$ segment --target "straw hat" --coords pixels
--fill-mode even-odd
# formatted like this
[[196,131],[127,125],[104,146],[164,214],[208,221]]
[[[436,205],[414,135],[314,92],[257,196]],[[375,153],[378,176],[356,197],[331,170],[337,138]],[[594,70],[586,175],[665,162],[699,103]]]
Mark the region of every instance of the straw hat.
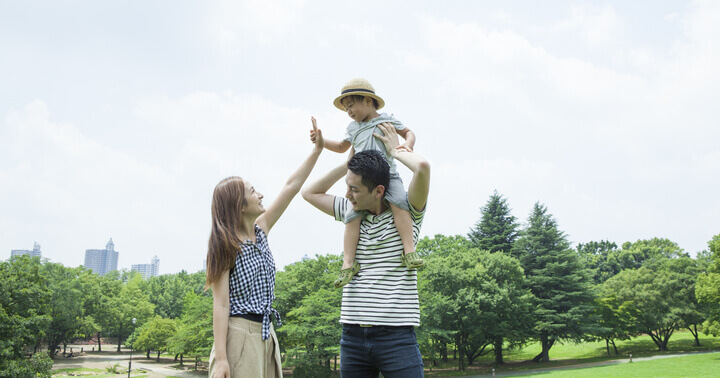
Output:
[[336,98],[333,103],[337,108],[345,112],[346,110],[342,103],[342,99],[348,96],[355,95],[360,95],[373,98],[377,101],[378,105],[377,109],[381,109],[385,104],[383,99],[375,94],[374,88],[365,78],[354,78],[344,85],[341,91],[341,95]]

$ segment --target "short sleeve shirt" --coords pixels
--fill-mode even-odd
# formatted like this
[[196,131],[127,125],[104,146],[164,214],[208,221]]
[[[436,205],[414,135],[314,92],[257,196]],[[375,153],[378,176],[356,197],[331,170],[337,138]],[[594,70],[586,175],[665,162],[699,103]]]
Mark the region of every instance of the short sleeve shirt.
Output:
[[[395,226],[392,211],[388,210],[379,215],[365,214],[360,226],[360,235],[355,258],[361,269],[343,289],[340,323],[355,324],[401,326],[420,326],[419,302],[417,288],[417,270],[405,267],[401,262],[403,247],[399,234]],[[418,211],[410,205],[410,211],[413,224],[413,239],[416,244],[426,210]],[[342,221],[349,204],[347,198],[335,197],[334,204],[334,213],[336,220]]]

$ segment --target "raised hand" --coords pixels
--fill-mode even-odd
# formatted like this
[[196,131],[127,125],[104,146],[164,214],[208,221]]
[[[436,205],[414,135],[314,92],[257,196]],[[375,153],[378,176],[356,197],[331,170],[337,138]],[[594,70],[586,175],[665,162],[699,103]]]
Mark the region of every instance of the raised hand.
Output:
[[315,148],[318,149],[322,150],[324,146],[324,139],[322,135],[322,131],[321,130],[317,128],[317,123],[315,118],[311,116],[311,120],[313,128],[310,132],[310,138],[311,142],[315,144]]

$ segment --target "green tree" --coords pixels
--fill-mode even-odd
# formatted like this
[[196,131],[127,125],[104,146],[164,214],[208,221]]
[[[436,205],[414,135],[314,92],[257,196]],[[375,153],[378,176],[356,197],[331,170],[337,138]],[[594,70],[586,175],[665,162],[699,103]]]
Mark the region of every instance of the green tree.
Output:
[[154,306],[149,300],[146,294],[141,291],[142,277],[138,274],[134,274],[122,287],[117,296],[110,298],[109,302],[108,325],[109,334],[118,337],[117,352],[120,352],[121,342],[133,332],[134,327],[132,319],[136,318],[138,328],[153,316],[154,310]]
[[575,252],[569,249],[569,244],[564,233],[558,230],[557,223],[544,205],[536,203],[528,220],[528,225],[521,233],[513,248],[513,254],[518,257],[525,272],[529,288],[534,296],[535,316],[534,335],[541,342],[542,352],[533,361],[549,361],[549,351],[556,340],[569,340],[578,342],[587,334],[596,333],[596,321],[593,304],[594,298],[590,282],[590,271],[579,261]]
[[312,363],[320,361],[328,368],[332,359],[339,355],[339,341],[341,334],[341,328],[339,322],[342,291],[332,289],[332,284],[342,264],[342,259],[337,255],[328,254],[323,256],[318,254],[312,259],[308,259],[286,266],[284,271],[279,271],[276,276],[276,295],[275,306],[283,320],[283,326],[277,329],[277,333],[282,351],[291,350],[297,351],[304,350],[307,355],[306,359]]
[[96,325],[95,335],[98,347],[98,351],[102,351],[102,344],[101,339],[103,335],[109,336],[112,332],[114,308],[115,299],[120,293],[124,284],[116,277],[109,275],[101,276],[93,273],[89,270],[84,270],[81,274],[80,280],[84,282],[85,308],[85,313],[92,317]]
[[487,202],[481,209],[481,218],[469,232],[468,237],[474,247],[481,250],[486,250],[490,252],[503,252],[510,253],[518,234],[517,230],[519,226],[515,217],[511,215],[511,210],[506,199],[495,190]]
[[[485,205],[481,209],[481,218],[470,232],[468,236],[474,247],[481,250],[486,250],[490,252],[504,252],[510,254],[514,243],[518,235],[518,224],[515,217],[511,215],[511,210],[506,199],[501,196],[497,191],[494,191]],[[503,364],[503,347],[505,335],[499,334],[492,339],[496,364]]]
[[[427,301],[426,294],[423,289],[424,282],[422,276],[424,270],[420,270],[419,275],[418,284],[421,307],[420,306],[422,325],[418,330],[417,336],[421,351],[423,355],[432,360],[434,365],[438,365],[439,361],[448,362],[448,346],[452,341],[452,336],[453,332],[443,328],[436,328],[425,321],[428,311],[424,305]],[[454,253],[461,253],[472,247],[471,242],[465,237],[460,235],[448,236],[437,234],[432,237],[425,237],[419,240],[415,250],[425,258],[430,258],[430,256],[447,258]]]
[[606,351],[608,356],[610,356],[610,346],[611,344],[616,355],[620,355],[614,340],[628,340],[637,333],[636,319],[639,315],[637,310],[631,301],[621,302],[612,292],[603,297],[597,299],[595,309],[597,317],[599,320],[597,332],[588,339],[593,339],[604,340],[606,343]]
[[182,315],[185,295],[189,290],[195,292],[193,278],[184,269],[178,273],[174,274],[167,274],[150,278],[143,282],[143,291],[147,293],[150,300],[155,306],[155,314],[159,315],[164,318],[176,319]]
[[680,320],[679,326],[687,329],[693,334],[694,338],[695,346],[701,346],[699,338],[698,325],[701,325],[706,318],[706,314],[704,310],[704,306],[697,300],[695,287],[701,268],[700,262],[687,256],[681,256],[676,258],[669,258],[646,264],[650,269],[657,271],[668,271],[672,272],[678,281],[676,294],[678,301],[672,311],[677,314]]
[[704,334],[711,334],[716,337],[720,335],[720,234],[714,236],[708,243],[709,251],[709,263],[706,272],[699,274],[697,281],[696,294],[700,304],[704,305],[704,311],[707,318],[703,324]]
[[619,252],[617,259],[620,266],[621,270],[628,269],[637,269],[647,262],[660,259],[676,258],[681,257],[690,257],[677,244],[667,239],[661,238],[655,238],[648,240],[639,240],[634,243],[628,242],[623,243],[622,248]]
[[579,243],[576,247],[578,258],[583,262],[585,266],[592,270],[593,274],[593,279],[596,284],[600,284],[620,272],[623,268],[619,261],[619,255],[620,251],[614,242],[602,240],[601,242],[592,241],[585,243]]
[[[440,240],[449,242],[447,248],[438,248],[436,252],[430,255],[427,268],[419,273],[419,293],[422,306],[421,314],[423,326],[420,332],[420,338],[430,347],[448,337],[454,342],[460,353],[459,370],[465,370],[465,358],[471,365],[474,359],[488,352],[486,348],[491,345],[495,339],[501,336],[508,336],[512,339],[517,339],[524,334],[523,328],[528,322],[530,293],[524,287],[524,276],[518,261],[510,256],[500,253],[493,253],[472,248],[458,248],[454,238],[444,237]],[[425,336],[429,334],[435,339]],[[440,245],[436,240],[433,244]]]
[[25,376],[30,376],[37,372],[28,360],[23,357],[26,348],[33,346],[43,337],[51,320],[48,314],[49,308],[49,302],[52,295],[41,267],[40,257],[31,258],[27,256],[16,256],[5,262],[0,262],[0,281],[2,285],[0,292],[0,376],[13,376],[17,372],[30,372]]
[[159,362],[161,352],[168,350],[169,343],[170,339],[174,336],[177,330],[177,326],[175,320],[171,319],[166,319],[156,315],[153,319],[143,325],[136,339],[133,343],[132,348],[136,350],[153,350],[157,352],[157,361]]
[[653,265],[649,264],[638,269],[631,269],[625,270],[605,282],[603,289],[605,293],[614,293],[620,302],[631,302],[638,311],[637,320],[638,331],[649,335],[655,343],[660,351],[666,351],[668,342],[674,331],[684,325],[683,313],[688,306],[689,277],[672,269],[673,262],[659,262]]
[[51,322],[46,333],[46,338],[51,357],[55,355],[60,345],[65,346],[83,333],[87,325],[84,306],[84,285],[78,277],[84,268],[68,268],[60,264],[46,262],[43,267],[47,274],[52,294],[50,308]]
[[180,354],[180,364],[183,365],[183,355],[199,354],[208,355],[212,346],[213,340],[212,315],[213,307],[213,299],[207,296],[199,295],[192,291],[188,291],[184,299],[184,310],[179,322],[177,332],[172,336],[168,342],[170,353]]

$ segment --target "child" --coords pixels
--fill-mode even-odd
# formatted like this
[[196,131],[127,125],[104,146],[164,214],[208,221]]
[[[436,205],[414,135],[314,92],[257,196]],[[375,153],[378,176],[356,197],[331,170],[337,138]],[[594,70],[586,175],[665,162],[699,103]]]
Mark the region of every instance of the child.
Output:
[[[397,148],[412,152],[415,141],[415,134],[396,119],[384,113],[380,114],[376,111],[384,107],[384,101],[376,95],[373,87],[366,79],[358,78],[350,81],[342,88],[341,93],[334,101],[334,105],[339,109],[347,112],[353,121],[347,127],[345,138],[341,141],[335,141],[325,140],[325,148],[338,153],[344,153],[352,146],[355,152],[371,149],[375,149],[384,153],[391,169],[390,183],[389,188],[385,188],[385,198],[389,204],[393,214],[395,224],[403,245],[402,263],[409,268],[414,269],[424,266],[424,262],[415,251],[412,224],[403,183],[398,173],[393,159],[386,151],[384,144],[372,135],[374,133],[383,134],[376,126],[382,123],[388,123],[394,126],[398,133],[406,142]],[[344,287],[361,268],[354,260],[360,232],[361,214],[350,209],[345,216],[344,255],[342,268],[338,278],[334,283],[335,288]]]

